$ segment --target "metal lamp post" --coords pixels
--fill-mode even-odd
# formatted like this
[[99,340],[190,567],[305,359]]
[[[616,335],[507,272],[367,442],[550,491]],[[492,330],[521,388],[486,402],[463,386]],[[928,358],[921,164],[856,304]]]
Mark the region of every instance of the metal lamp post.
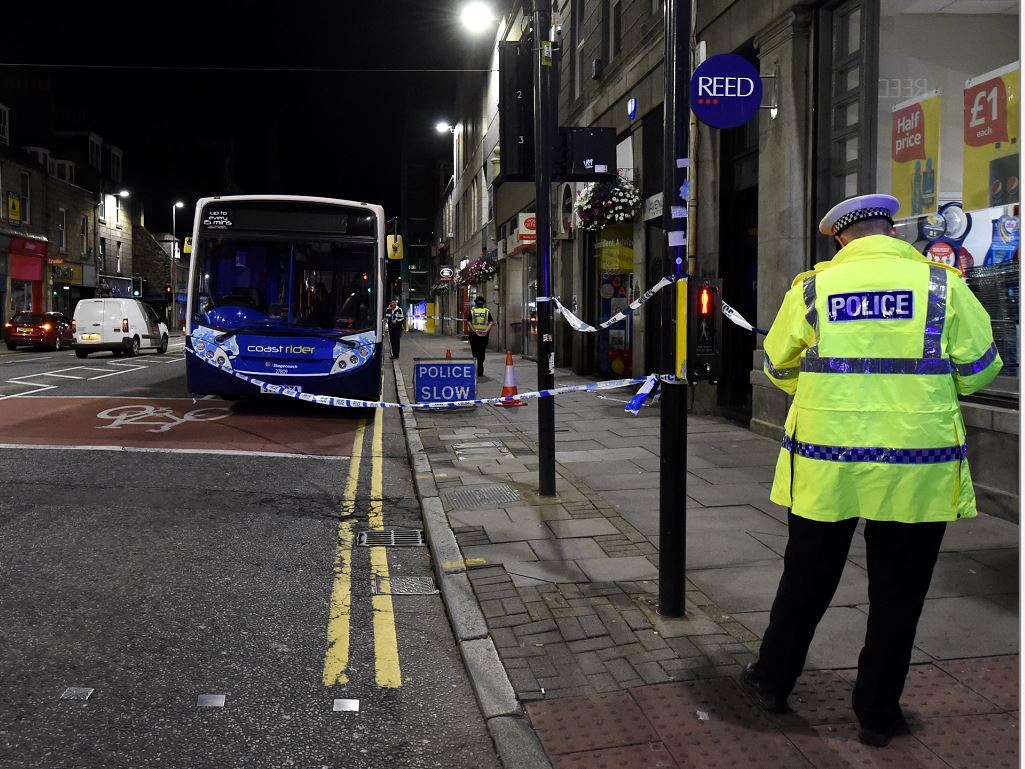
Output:
[[175,330],[177,314],[176,307],[176,278],[175,261],[177,249],[176,230],[176,210],[184,207],[184,202],[180,201],[176,201],[172,207],[172,242],[169,262],[170,264],[170,285],[171,289],[170,306],[170,330]]

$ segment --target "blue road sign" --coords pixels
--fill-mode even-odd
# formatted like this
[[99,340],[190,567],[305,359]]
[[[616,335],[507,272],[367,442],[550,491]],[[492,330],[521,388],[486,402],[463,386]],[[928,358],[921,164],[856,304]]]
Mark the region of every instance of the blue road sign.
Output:
[[476,399],[476,361],[471,358],[414,358],[414,399],[416,403],[433,403]]

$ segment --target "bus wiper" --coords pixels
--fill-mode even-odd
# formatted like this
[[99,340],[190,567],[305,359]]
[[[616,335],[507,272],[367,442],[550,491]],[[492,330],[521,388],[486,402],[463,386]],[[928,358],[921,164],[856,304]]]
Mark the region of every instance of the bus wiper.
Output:
[[360,346],[355,341],[339,336],[342,332],[321,330],[312,328],[308,330],[304,329],[297,331],[293,328],[286,331],[281,331],[278,324],[271,322],[244,324],[215,336],[216,342],[222,342],[243,331],[265,331],[273,335],[300,335],[327,339],[345,344],[350,350]]

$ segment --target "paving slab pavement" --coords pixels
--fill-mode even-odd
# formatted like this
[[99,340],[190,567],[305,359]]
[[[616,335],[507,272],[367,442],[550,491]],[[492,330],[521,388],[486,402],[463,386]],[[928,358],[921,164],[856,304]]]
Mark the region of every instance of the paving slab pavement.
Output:
[[[404,419],[413,466],[428,469],[420,492],[442,537],[454,538],[459,554],[436,566],[440,580],[462,578],[450,612],[457,627],[476,609],[480,624],[464,654],[481,681],[477,693],[501,754],[518,767],[830,767],[1018,767],[1019,749],[1019,526],[988,515],[949,526],[919,629],[903,701],[913,731],[880,751],[859,744],[849,698],[868,609],[863,539],[857,534],[843,579],[810,651],[807,668],[790,700],[794,712],[780,717],[757,710],[737,682],[744,664],[755,659],[779,575],[786,541],[786,511],[767,500],[778,444],[722,419],[689,417],[686,617],[674,619],[657,614],[659,407],[646,407],[638,418],[622,411],[632,390],[560,396],[556,402],[557,493],[553,499],[537,495],[537,403],[521,408],[490,407],[409,414]],[[401,396],[412,391],[413,357],[468,356],[468,345],[455,338],[409,333],[395,366]],[[478,381],[478,398],[500,395],[502,357],[489,352],[488,378]],[[513,358],[519,393],[535,389],[536,363]],[[594,381],[558,369],[557,385]],[[495,707],[495,692],[514,692],[516,706]]]

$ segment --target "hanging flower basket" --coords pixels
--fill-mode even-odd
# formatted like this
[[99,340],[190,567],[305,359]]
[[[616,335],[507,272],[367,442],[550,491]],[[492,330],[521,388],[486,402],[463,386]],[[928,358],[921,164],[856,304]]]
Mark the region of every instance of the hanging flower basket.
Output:
[[613,182],[592,182],[586,185],[576,198],[574,209],[579,223],[582,228],[589,231],[598,231],[608,225],[625,223],[631,221],[641,207],[642,203],[638,189],[627,179],[620,177]]
[[497,273],[497,267],[494,260],[481,257],[468,264],[465,273],[465,277],[461,277],[461,282],[470,285],[480,285],[485,283],[494,278]]

